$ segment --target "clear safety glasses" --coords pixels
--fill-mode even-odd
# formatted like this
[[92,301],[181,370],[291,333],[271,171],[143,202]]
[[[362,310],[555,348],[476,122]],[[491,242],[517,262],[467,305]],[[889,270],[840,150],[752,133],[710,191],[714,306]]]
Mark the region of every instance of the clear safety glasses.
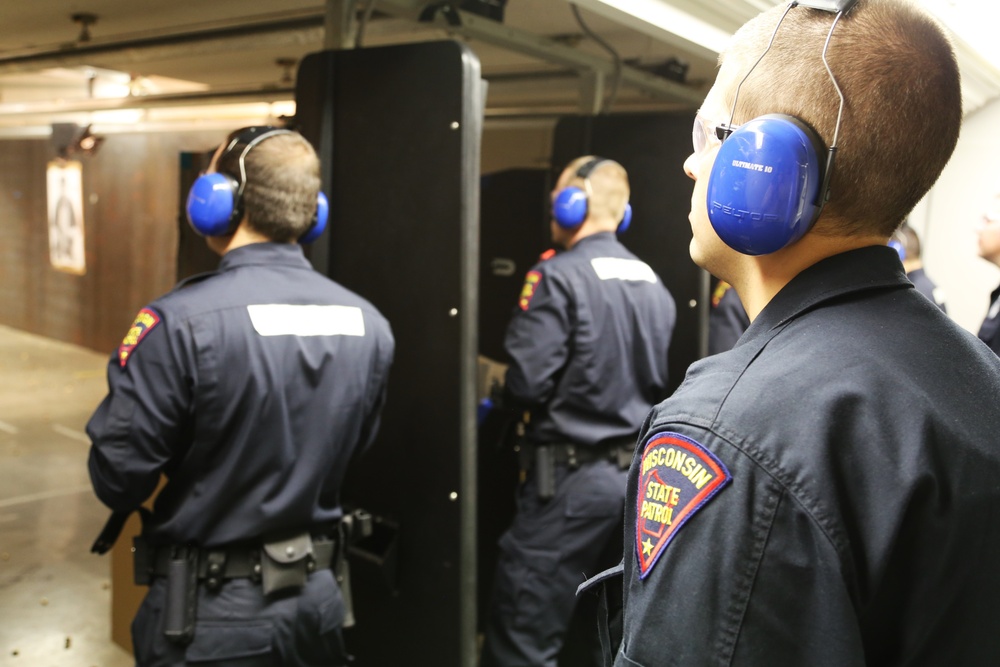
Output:
[[712,124],[699,113],[696,114],[692,130],[692,144],[695,155],[701,155],[712,147],[719,145],[732,130],[726,126],[721,124]]

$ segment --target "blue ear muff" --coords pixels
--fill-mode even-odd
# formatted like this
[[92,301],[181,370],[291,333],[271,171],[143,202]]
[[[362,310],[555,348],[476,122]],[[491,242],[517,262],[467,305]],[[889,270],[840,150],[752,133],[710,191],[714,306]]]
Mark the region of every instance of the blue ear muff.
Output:
[[619,234],[626,232],[630,226],[632,218],[632,209],[630,204],[626,202],[624,213],[622,219],[619,224],[616,231]]
[[905,246],[897,239],[894,238],[889,240],[887,245],[892,248],[896,251],[899,257],[901,262],[906,260],[906,253]]
[[805,234],[816,220],[824,202],[821,195],[825,147],[815,131],[798,119],[787,115],[769,114],[755,119],[739,127],[722,143],[710,174],[707,190],[708,215],[714,229],[726,244],[743,254],[756,255],[772,253],[795,242]]
[[309,244],[317,240],[326,228],[329,214],[329,206],[328,199],[321,190],[318,194],[316,211],[313,223],[309,230],[305,234],[299,238],[299,243],[305,244]]
[[558,193],[552,205],[552,215],[557,224],[563,229],[574,229],[582,224],[586,220],[588,205],[587,195],[583,189],[575,187],[566,187]]
[[191,187],[186,204],[187,217],[194,230],[204,236],[221,236],[230,232],[236,212],[234,208],[238,185],[236,181],[226,174],[215,172],[200,176]]

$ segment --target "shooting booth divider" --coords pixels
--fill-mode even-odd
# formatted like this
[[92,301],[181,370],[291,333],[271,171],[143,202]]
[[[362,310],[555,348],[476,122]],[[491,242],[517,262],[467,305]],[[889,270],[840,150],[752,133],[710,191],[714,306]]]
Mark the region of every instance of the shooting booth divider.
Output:
[[330,224],[310,252],[314,267],[371,301],[390,320],[397,346],[379,435],[370,449],[352,464],[343,490],[343,504],[372,514],[373,532],[348,547],[356,625],[345,632],[348,649],[363,665],[476,665],[476,394],[479,172],[484,90],[477,57],[461,43],[448,41],[311,54],[301,62],[296,82],[296,126],[316,147],[322,160],[324,190],[330,199]]
[[[540,253],[551,246],[549,227],[549,191],[551,187],[549,170],[541,168],[517,168],[485,174],[480,179],[481,211],[479,277],[479,312],[480,396],[490,395],[494,377],[501,383],[508,359],[503,346],[506,328],[517,305],[527,272],[539,259]],[[480,626],[484,625],[489,610],[491,591],[499,553],[498,540],[513,520],[519,475],[519,463],[513,447],[513,423],[509,416],[495,411],[482,416],[478,428],[477,525],[478,551],[478,605]]]

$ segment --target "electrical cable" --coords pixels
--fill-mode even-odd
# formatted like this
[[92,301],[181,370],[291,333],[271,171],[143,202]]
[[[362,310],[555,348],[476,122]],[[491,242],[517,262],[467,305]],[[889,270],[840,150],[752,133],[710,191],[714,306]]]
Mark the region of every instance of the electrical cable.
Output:
[[580,27],[584,33],[596,42],[604,49],[610,53],[614,61],[615,69],[614,77],[610,93],[606,97],[602,102],[601,109],[601,113],[608,113],[616,100],[621,79],[623,63],[619,53],[609,44],[589,27],[584,20],[577,6],[571,3],[570,7],[573,14]]

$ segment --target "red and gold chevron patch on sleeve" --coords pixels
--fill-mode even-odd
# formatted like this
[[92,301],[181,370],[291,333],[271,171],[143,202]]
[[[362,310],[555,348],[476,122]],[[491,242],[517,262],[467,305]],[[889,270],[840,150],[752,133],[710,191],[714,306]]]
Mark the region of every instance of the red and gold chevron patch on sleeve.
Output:
[[664,432],[655,435],[648,440],[642,454],[637,501],[636,532],[636,551],[641,579],[646,577],[681,527],[731,480],[731,475],[725,466],[713,453],[697,442],[678,433]]
[[148,308],[143,308],[138,314],[134,322],[125,336],[118,350],[119,363],[121,367],[125,367],[128,360],[134,349],[138,344],[160,321],[159,315],[154,311]]
[[519,305],[522,310],[528,310],[531,300],[535,293],[538,285],[542,279],[542,273],[532,270],[527,273],[522,289],[519,300]]

